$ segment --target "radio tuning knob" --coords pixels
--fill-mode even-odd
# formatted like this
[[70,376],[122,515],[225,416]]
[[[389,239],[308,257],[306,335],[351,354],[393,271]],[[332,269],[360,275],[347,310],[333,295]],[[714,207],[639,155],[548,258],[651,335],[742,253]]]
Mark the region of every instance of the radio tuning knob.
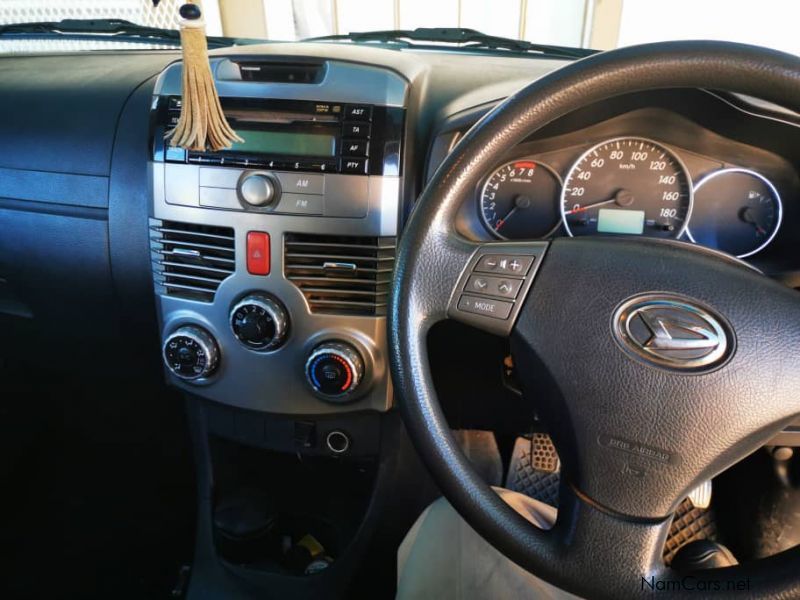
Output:
[[330,401],[341,402],[349,400],[362,382],[364,375],[364,361],[358,350],[349,344],[337,341],[323,343],[314,348],[307,359],[305,369],[308,382],[315,392]]
[[267,351],[277,349],[285,340],[288,329],[289,321],[286,310],[278,300],[264,294],[250,294],[243,298],[232,308],[230,319],[230,323],[233,333],[242,344],[254,350]]
[[190,381],[208,377],[216,370],[219,360],[219,348],[213,336],[204,329],[196,326],[188,325],[179,328],[166,337],[163,347],[163,359],[169,370],[176,376],[186,381]]
[[237,189],[240,199],[247,204],[254,207],[267,207],[274,203],[278,198],[280,194],[278,182],[268,173],[253,172],[243,174],[238,182]]

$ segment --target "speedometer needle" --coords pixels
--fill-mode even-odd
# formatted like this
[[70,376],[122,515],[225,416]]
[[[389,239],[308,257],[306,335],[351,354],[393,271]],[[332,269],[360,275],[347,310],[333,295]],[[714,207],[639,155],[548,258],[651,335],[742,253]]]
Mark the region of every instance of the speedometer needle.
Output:
[[615,198],[610,198],[612,199],[605,200],[582,206],[579,206],[568,211],[565,211],[565,214],[568,215],[574,214],[586,211],[599,206],[615,202]]
[[633,203],[634,197],[631,193],[623,189],[619,191],[611,198],[583,206],[579,206],[563,213],[566,215],[574,214],[586,211],[596,207],[616,202],[621,206],[627,206]]

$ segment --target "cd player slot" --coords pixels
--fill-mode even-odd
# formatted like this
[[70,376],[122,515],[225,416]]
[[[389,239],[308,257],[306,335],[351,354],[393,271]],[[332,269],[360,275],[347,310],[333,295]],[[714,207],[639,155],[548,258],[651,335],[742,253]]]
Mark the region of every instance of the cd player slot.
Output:
[[279,111],[228,110],[225,115],[230,119],[243,122],[284,124],[307,123],[338,123],[339,119],[338,115],[328,115],[324,114],[318,115],[310,115],[306,113]]

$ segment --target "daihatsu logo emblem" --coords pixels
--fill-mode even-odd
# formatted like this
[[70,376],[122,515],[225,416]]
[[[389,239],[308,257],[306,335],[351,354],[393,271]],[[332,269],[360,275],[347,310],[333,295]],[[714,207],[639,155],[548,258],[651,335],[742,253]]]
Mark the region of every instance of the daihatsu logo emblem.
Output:
[[638,359],[654,365],[675,370],[695,371],[712,368],[720,364],[731,355],[733,348],[733,337],[723,320],[695,301],[681,296],[664,294],[647,294],[631,298],[623,303],[614,314],[613,331],[616,340],[624,351]]

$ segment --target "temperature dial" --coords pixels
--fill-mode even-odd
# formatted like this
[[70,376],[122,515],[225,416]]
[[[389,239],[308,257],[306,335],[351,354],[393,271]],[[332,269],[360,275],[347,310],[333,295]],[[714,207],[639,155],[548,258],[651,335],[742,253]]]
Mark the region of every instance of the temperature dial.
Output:
[[318,345],[311,353],[306,363],[306,378],[314,391],[330,400],[339,401],[345,400],[354,393],[362,381],[364,374],[364,362],[360,353],[352,345],[342,342],[329,342]]
[[195,326],[183,326],[172,333],[166,338],[163,348],[163,356],[165,363],[172,373],[182,379],[190,381],[208,377],[215,371],[219,361],[219,349],[212,335],[202,328]]
[[263,294],[252,294],[245,297],[235,305],[231,313],[230,323],[234,334],[241,343],[251,349],[262,351],[268,351],[276,349],[285,341],[288,328],[288,316],[285,309],[279,301]]

